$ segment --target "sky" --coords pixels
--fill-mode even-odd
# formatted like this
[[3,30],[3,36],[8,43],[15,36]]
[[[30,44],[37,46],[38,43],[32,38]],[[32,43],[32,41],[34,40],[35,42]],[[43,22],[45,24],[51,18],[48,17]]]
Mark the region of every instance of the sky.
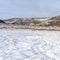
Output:
[[22,18],[26,17],[30,18],[31,17],[48,17],[60,15],[60,0],[0,0],[0,19],[4,19],[13,18],[17,18],[17,17],[19,18],[24,17]]

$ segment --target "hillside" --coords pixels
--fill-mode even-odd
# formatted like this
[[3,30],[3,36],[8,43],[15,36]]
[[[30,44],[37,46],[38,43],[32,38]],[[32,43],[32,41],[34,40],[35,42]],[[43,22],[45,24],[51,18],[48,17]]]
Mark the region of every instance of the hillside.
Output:
[[[33,26],[46,26],[47,27],[52,26],[56,26],[60,27],[60,20],[59,19],[60,17],[59,16],[57,17],[53,17],[48,19],[46,18],[44,19],[40,18],[42,19],[38,18],[14,18],[6,20],[5,19],[5,23],[11,24],[14,25],[20,25]],[[53,18],[54,18],[54,19],[53,20]]]
[[60,16],[54,16],[56,17],[51,17],[50,20],[60,20]]
[[[54,30],[58,28],[59,30],[60,28],[60,19],[59,21],[60,16],[55,16],[57,17],[45,18],[14,18],[3,20],[0,21],[3,22],[2,25],[4,28],[11,28],[22,29],[20,28],[24,29],[22,28],[26,29],[25,28],[29,29],[33,28],[31,29],[53,29]],[[0,25],[1,27],[1,23]]]

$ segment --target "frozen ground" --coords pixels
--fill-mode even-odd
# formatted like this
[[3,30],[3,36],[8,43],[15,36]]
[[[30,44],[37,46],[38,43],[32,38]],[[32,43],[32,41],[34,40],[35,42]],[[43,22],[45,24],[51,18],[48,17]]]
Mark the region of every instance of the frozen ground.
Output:
[[4,29],[0,30],[0,60],[60,60],[60,32],[58,31],[38,31],[24,30],[2,30]]

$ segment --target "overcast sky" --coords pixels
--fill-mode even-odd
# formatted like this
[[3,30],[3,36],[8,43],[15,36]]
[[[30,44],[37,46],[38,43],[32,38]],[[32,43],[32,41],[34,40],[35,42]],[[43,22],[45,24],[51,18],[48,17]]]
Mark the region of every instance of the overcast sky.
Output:
[[0,18],[3,19],[10,18],[23,17],[48,17],[58,15],[60,15],[60,0],[0,0]]

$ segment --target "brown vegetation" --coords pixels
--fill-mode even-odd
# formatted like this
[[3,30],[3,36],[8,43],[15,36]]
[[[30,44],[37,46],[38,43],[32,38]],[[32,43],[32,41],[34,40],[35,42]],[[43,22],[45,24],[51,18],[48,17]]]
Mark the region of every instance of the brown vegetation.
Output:
[[[44,18],[46,19],[42,18],[44,19],[36,18],[15,18],[4,20],[5,21],[0,20],[0,22],[4,24],[5,23],[4,27],[5,25],[5,28],[17,28],[19,29],[22,28],[20,29],[24,28],[25,30],[25,28],[29,29],[27,28],[32,29],[40,29],[38,30],[43,29],[48,29],[46,28],[50,29],[55,29],[55,27],[56,27],[60,28],[60,19],[59,21],[60,17],[60,16],[55,16],[57,17],[48,18],[50,19]],[[50,27],[51,27],[52,28],[50,28]]]

